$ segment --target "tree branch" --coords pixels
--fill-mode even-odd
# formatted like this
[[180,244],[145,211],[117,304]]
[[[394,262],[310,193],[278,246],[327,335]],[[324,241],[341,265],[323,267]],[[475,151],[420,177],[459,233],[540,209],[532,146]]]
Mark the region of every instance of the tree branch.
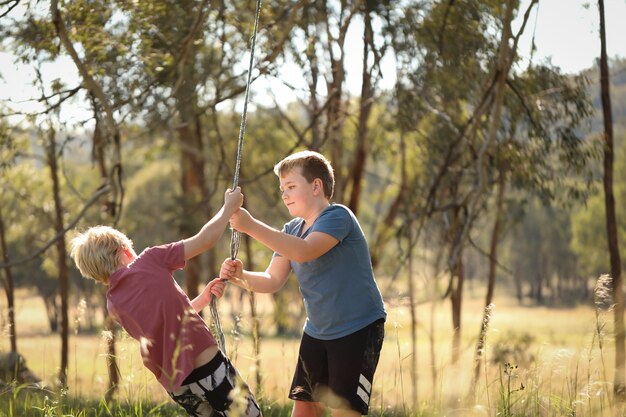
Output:
[[114,218],[114,225],[119,221],[121,214],[122,203],[124,195],[124,190],[122,182],[122,174],[120,133],[113,115],[113,109],[106,96],[102,88],[91,75],[88,67],[81,60],[69,37],[58,6],[58,0],[51,0],[50,7],[53,25],[62,44],[72,59],[80,74],[84,82],[85,86],[99,102],[102,107],[105,114],[105,121],[106,131],[111,138],[114,148],[112,166],[108,180],[111,187],[112,198],[107,206],[110,213]]
[[88,208],[94,204],[100,197],[110,191],[110,186],[106,185],[97,190],[87,202],[79,213],[62,231],[58,233],[41,248],[34,252],[29,257],[3,264],[0,264],[0,268],[5,268],[23,264],[28,262],[38,257],[45,252],[60,239],[71,229],[73,228],[84,215]]
[[7,16],[15,7],[19,5],[20,1],[21,0],[8,0],[4,1],[0,1],[0,7],[8,6],[6,7],[8,7],[6,11],[5,11],[0,14],[0,18]]
[[204,0],[200,6],[195,20],[189,32],[182,41],[182,46],[177,58],[177,64],[178,78],[170,95],[171,97],[175,96],[178,90],[185,80],[185,66],[194,41],[207,15],[206,10],[209,0]]

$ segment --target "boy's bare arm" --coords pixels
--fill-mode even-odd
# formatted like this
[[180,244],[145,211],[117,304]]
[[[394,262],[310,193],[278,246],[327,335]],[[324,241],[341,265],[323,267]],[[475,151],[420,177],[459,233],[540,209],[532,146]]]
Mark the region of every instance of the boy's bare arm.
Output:
[[208,283],[198,296],[191,300],[191,304],[195,311],[198,312],[204,309],[210,302],[212,296],[220,299],[223,294],[226,283],[222,280],[218,278],[215,278]]
[[225,194],[225,202],[221,209],[207,222],[197,234],[183,241],[184,244],[185,260],[192,258],[209,249],[214,246],[223,233],[232,214],[238,210],[243,202],[243,196],[239,187],[235,191],[227,190]]
[[239,258],[235,260],[227,259],[223,262],[220,272],[220,278],[229,280],[232,283],[249,290],[261,293],[275,293],[283,287],[288,277],[291,270],[291,266],[289,260],[283,257],[273,257],[268,267],[265,272],[259,272],[245,271]]
[[252,217],[246,209],[241,209],[236,214],[231,217],[231,225],[236,229],[249,235],[269,248],[290,260],[300,263],[307,262],[316,259],[324,254],[334,247],[339,241],[332,236],[321,232],[312,232],[304,239],[281,232]]

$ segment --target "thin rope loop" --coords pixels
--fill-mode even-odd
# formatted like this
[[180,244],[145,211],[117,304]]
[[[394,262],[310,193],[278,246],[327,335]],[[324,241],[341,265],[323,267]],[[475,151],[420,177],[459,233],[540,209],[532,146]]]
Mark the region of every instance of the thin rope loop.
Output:
[[[243,109],[238,141],[236,163],[232,189],[234,190],[238,186],[245,132],[251,77],[254,61],[257,34],[262,0],[257,0],[254,27],[251,42],[250,56],[244,100],[244,105]],[[218,343],[222,352],[226,352],[225,340],[217,308],[217,299],[211,294],[210,307],[210,311],[216,330],[218,337]],[[231,228],[230,256],[231,260],[235,260],[239,251],[241,238],[239,232]]]

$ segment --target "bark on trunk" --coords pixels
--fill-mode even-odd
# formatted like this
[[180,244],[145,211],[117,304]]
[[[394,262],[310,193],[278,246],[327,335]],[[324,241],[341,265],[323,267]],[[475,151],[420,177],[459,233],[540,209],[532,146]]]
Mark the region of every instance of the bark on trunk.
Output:
[[[177,97],[177,107],[180,117],[178,132],[178,136],[181,153],[180,153],[182,201],[182,221],[180,229],[182,236],[186,238],[196,234],[198,227],[191,219],[200,217],[208,219],[205,208],[204,210],[207,193],[204,172],[204,148],[200,131],[198,117],[195,113],[195,96],[190,80],[192,76],[188,74],[188,79],[184,81]],[[185,276],[186,291],[190,299],[195,298],[198,294],[201,270],[201,258],[197,257],[186,261]]]
[[[109,381],[109,383],[105,395],[106,400],[110,402],[117,390],[119,382],[119,373],[116,361],[116,341],[114,319],[106,312],[106,329],[109,336],[106,341],[107,351],[106,359]],[[106,305],[106,299],[105,301],[105,307]]]
[[[61,388],[67,387],[68,350],[69,352],[68,343],[69,326],[68,315],[68,278],[69,272],[66,260],[67,257],[65,237],[63,236],[57,240],[55,245],[57,250],[57,267],[59,288],[59,292],[61,303],[61,359],[58,379]],[[63,214],[64,210],[60,192],[60,187],[58,173],[58,167],[55,132],[51,130],[48,134],[48,161],[53,189],[53,195],[55,214],[55,233],[59,234],[63,232],[64,228]]]
[[488,326],[491,316],[492,306],[495,289],[498,253],[497,252],[503,213],[502,209],[504,197],[505,181],[505,174],[502,172],[499,179],[496,206],[496,217],[492,231],[490,246],[488,280],[488,284],[483,313],[483,317],[476,347],[474,358],[474,369],[473,382],[470,387],[474,391],[477,385],[480,374],[481,366],[484,360],[484,350]]
[[371,24],[370,3],[367,1],[365,5],[363,43],[363,56],[362,83],[359,115],[359,119],[355,157],[351,174],[352,178],[352,189],[348,206],[356,215],[358,211],[363,178],[366,163],[367,151],[368,122],[371,111],[373,100],[373,95],[371,70],[368,66],[369,48],[373,41],[373,32]]
[[[257,312],[257,307],[255,295],[254,291],[248,291],[250,305],[252,325],[253,348],[254,356],[255,368],[256,396],[263,392],[261,366],[261,357],[260,352],[261,348],[260,325],[260,318]],[[244,235],[246,254],[249,270],[255,270],[251,245],[251,240],[248,235]]]
[[604,1],[599,0],[601,51],[600,63],[601,85],[601,96],[603,115],[605,144],[603,166],[604,170],[603,181],[607,234],[613,288],[614,308],[615,360],[614,389],[615,399],[622,404],[626,399],[625,365],[626,361],[624,313],[624,303],[623,284],[621,274],[621,264],[617,232],[617,225],[613,187],[613,167],[614,153],[612,112],[611,105],[608,61],[606,47],[606,31]]
[[[8,312],[8,321],[11,352],[17,352],[17,344],[15,320],[14,293],[14,283],[10,266],[6,266],[4,268],[5,279],[3,283],[7,300]],[[8,251],[6,243],[4,220],[0,209],[0,246],[2,253],[2,260],[5,265],[9,263]]]
[[[103,297],[104,306],[103,311],[105,317],[106,329],[109,333],[110,337],[105,338],[107,353],[106,357],[107,371],[109,379],[108,387],[104,397],[108,400],[112,399],[117,390],[119,382],[119,371],[116,360],[116,340],[114,332],[114,324],[106,306],[106,297]],[[101,131],[102,127],[96,102],[94,99],[94,118],[96,122],[93,137],[93,144],[92,157],[96,163],[102,178],[106,179],[108,175],[106,159],[106,143],[104,136]]]
[[452,363],[457,364],[460,357],[461,343],[461,319],[462,301],[464,278],[464,269],[462,257],[462,251],[460,251],[457,261],[456,268],[453,272],[451,294],[452,319],[453,329],[452,354]]

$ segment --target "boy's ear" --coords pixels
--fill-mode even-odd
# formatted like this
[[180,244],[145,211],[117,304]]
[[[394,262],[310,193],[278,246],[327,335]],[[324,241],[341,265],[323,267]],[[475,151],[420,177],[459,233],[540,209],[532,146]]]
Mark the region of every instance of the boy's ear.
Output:
[[323,185],[321,179],[317,178],[313,180],[313,188],[314,192],[319,192],[323,193]]
[[131,249],[125,246],[122,249],[122,253],[127,257],[132,259],[133,255]]

